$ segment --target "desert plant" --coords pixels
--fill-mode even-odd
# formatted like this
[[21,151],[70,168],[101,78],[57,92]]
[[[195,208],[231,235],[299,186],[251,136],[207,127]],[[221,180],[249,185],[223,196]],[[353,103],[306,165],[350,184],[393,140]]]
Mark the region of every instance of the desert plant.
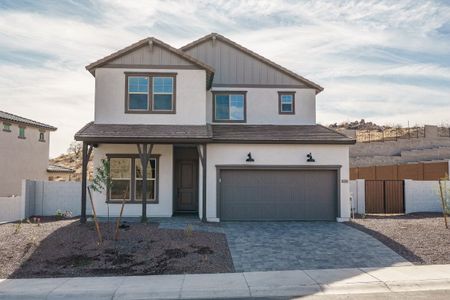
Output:
[[[106,159],[101,159],[101,165],[95,169],[95,175],[91,184],[89,188],[96,192],[101,193],[105,192],[106,193],[112,188],[113,184],[110,175],[110,162]],[[110,221],[109,204],[107,204],[107,213],[108,233],[110,230]],[[96,224],[96,227],[98,227],[98,222],[97,224],[96,216],[94,216],[94,220]],[[92,196],[91,198],[91,203],[93,206]]]
[[186,236],[187,237],[191,237],[193,233],[193,228],[191,224],[188,224],[185,229],[184,232]]
[[20,231],[22,225],[22,221],[20,221],[20,222],[16,224],[14,234],[18,234]]

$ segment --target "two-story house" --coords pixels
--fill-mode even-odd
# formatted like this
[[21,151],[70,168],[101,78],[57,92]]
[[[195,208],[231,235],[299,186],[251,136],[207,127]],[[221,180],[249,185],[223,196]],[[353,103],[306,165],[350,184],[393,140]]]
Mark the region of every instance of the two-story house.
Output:
[[[322,91],[322,87],[214,32],[179,49],[154,38],[147,38],[95,62],[85,67],[95,78],[95,120],[84,127],[75,135],[75,139],[83,142],[85,164],[92,150],[94,154],[94,166],[99,167],[102,159],[109,159],[112,188],[103,194],[94,194],[97,215],[107,215],[108,204],[111,215],[118,215],[122,198],[126,197],[125,216],[171,216],[177,213],[194,213],[206,221],[236,220],[347,220],[350,215],[349,188],[349,146],[354,140],[316,123],[316,95]],[[83,177],[82,211],[86,208],[86,176]]]
[[21,195],[22,179],[47,180],[48,174],[50,132],[55,131],[55,127],[6,112],[0,110],[0,197],[8,197],[12,195]]

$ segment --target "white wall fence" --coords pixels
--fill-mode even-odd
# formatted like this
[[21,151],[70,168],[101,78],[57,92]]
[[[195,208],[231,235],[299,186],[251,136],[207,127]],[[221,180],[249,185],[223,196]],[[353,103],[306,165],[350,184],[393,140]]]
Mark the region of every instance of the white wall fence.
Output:
[[[404,180],[404,191],[405,213],[424,212],[442,212],[442,205],[440,196],[439,181],[426,181]],[[365,179],[350,180],[350,192],[352,199],[352,208],[355,213],[364,214],[365,212]],[[447,195],[450,195],[450,181],[446,181]]]
[[0,197],[0,223],[5,222],[10,222],[25,218],[24,209],[24,204],[21,196],[14,196],[12,197]]
[[[10,197],[0,197],[0,222],[9,222],[23,219],[32,216],[54,216],[59,209],[61,212],[70,211],[74,217],[81,214],[81,182],[65,182],[43,181],[24,180],[22,183],[22,196]],[[87,206],[88,212],[92,209],[88,200]]]

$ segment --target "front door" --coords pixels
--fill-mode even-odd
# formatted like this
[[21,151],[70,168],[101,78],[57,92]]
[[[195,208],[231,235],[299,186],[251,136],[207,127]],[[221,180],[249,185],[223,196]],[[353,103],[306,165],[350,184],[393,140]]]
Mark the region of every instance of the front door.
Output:
[[197,212],[198,210],[198,160],[190,159],[180,159],[175,161],[175,172],[174,193],[175,199],[174,203],[175,207],[175,212]]

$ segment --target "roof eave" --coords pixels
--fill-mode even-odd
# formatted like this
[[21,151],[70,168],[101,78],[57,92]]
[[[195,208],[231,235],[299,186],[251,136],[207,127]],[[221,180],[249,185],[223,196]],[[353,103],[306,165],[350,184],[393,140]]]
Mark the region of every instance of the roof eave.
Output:
[[98,60],[84,67],[95,77],[95,69],[100,67],[106,64],[112,60],[117,58],[130,52],[136,49],[144,46],[150,42],[154,43],[163,48],[187,60],[193,64],[203,69],[210,74],[213,75],[215,71],[212,67],[192,57],[186,53],[163,42],[153,37],[149,37],[137,42],[117,51]]

